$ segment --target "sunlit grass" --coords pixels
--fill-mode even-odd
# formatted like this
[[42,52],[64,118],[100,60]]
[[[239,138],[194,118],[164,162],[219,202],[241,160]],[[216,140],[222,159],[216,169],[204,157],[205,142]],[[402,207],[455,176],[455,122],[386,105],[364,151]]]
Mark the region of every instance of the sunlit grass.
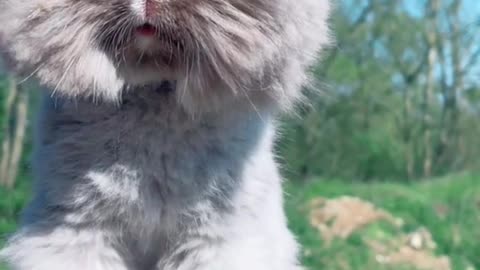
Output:
[[[290,226],[302,243],[307,253],[304,257],[304,262],[311,270],[324,269],[349,269],[362,270],[391,269],[374,264],[373,257],[363,243],[357,239],[361,235],[355,234],[345,241],[334,241],[329,248],[323,245],[319,233],[310,226],[304,209],[307,202],[311,199],[319,196],[329,198],[347,195],[356,196],[369,201],[386,210],[396,217],[400,217],[405,222],[404,231],[409,232],[421,227],[426,227],[432,234],[434,239],[438,245],[436,252],[450,257],[454,269],[463,270],[472,265],[477,269],[480,269],[480,196],[480,177],[470,174],[464,174],[438,179],[413,183],[394,183],[390,182],[374,183],[365,183],[325,180],[317,179],[302,185],[287,183],[287,210],[290,220]],[[438,209],[442,209],[442,213],[438,213]]]

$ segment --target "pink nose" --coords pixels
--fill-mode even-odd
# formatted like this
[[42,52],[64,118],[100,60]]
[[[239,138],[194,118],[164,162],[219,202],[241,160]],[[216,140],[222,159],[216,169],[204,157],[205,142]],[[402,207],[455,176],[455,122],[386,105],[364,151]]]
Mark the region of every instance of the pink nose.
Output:
[[155,0],[145,0],[145,9],[144,7],[145,12],[145,16],[147,19],[150,18],[154,17],[156,14],[156,9],[157,9]]

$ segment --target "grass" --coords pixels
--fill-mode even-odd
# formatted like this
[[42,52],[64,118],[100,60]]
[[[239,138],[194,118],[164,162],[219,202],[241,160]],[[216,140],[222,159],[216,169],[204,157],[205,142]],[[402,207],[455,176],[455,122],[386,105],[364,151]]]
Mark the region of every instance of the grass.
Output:
[[5,242],[6,236],[14,231],[17,226],[17,221],[21,211],[30,196],[29,195],[29,189],[28,185],[26,181],[22,181],[15,189],[9,191],[2,188],[0,188],[0,246]]
[[[322,244],[320,234],[310,226],[304,208],[305,204],[311,199],[319,196],[329,198],[333,198],[344,195],[356,196],[369,201],[379,207],[404,220],[405,224],[404,229],[406,233],[420,227],[426,227],[431,233],[438,246],[436,253],[449,256],[454,270],[472,269],[480,269],[480,176],[469,174],[463,174],[440,179],[411,183],[364,183],[339,181],[315,180],[302,185],[287,184],[287,190],[288,196],[286,206],[291,228],[295,233],[307,252],[303,258],[304,264],[313,270],[322,269],[347,269],[364,270],[387,269],[376,264],[364,243],[358,239],[367,231],[362,231],[353,235],[345,241],[336,241],[328,247]],[[383,233],[389,228],[382,228]],[[441,214],[437,209],[443,209]]]
[[[290,182],[286,185],[287,196],[286,207],[290,222],[290,226],[304,247],[303,263],[312,270],[349,270],[388,270],[392,269],[377,264],[361,239],[363,235],[380,231],[384,233],[396,233],[389,225],[380,223],[371,228],[354,234],[346,240],[335,240],[328,247],[322,243],[319,233],[309,225],[307,215],[304,207],[309,200],[319,196],[330,198],[346,195],[356,196],[369,201],[403,219],[406,225],[403,230],[410,231],[423,226],[430,230],[438,246],[437,253],[447,255],[451,258],[454,270],[465,270],[470,266],[480,270],[480,177],[472,174],[463,174],[440,179],[413,183],[393,183],[389,182],[375,183],[364,183],[317,179],[303,184],[294,184]],[[17,188],[12,191],[0,190],[0,235],[4,236],[12,232],[17,226],[16,220],[22,208],[29,196],[28,190],[30,185],[25,181],[21,181]],[[439,215],[435,209],[441,207],[445,214]],[[409,268],[394,268],[400,270]],[[5,269],[0,266],[0,270]]]
[[[6,190],[0,187],[0,247],[3,245],[8,235],[12,233],[16,229],[17,225],[17,221],[21,211],[23,207],[28,200],[29,196],[29,186],[27,181],[20,181],[16,188],[12,190]],[[6,270],[7,268],[0,261],[0,270]]]

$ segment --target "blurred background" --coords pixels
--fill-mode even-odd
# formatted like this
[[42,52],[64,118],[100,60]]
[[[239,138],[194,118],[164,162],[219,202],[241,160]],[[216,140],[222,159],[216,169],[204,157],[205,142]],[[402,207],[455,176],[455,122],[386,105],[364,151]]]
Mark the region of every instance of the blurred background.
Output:
[[[291,228],[303,245],[302,258],[305,265],[312,270],[378,270],[382,269],[459,270],[480,270],[480,0],[337,0],[332,26],[338,43],[324,54],[323,62],[313,69],[323,92],[309,95],[308,102],[294,114],[286,117],[277,151],[286,177],[286,206]],[[32,129],[37,97],[34,85],[24,82],[25,78],[14,78],[3,69],[0,83],[0,246],[6,234],[15,230],[19,213],[29,196],[31,183],[29,156],[31,151]]]

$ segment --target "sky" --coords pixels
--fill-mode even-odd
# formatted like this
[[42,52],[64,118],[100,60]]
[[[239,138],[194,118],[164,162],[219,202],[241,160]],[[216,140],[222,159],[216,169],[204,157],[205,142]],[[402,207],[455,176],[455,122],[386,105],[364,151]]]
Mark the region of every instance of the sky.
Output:
[[[474,35],[476,40],[477,40],[480,47],[480,0],[463,0],[461,8],[461,13],[462,27],[468,31],[472,35]],[[403,0],[407,9],[415,16],[424,16],[423,11],[423,7],[425,3],[425,0],[421,1],[415,0]],[[476,65],[471,68],[467,74],[467,83],[476,85],[480,85],[480,65]],[[473,54],[476,48],[469,48]],[[390,0],[393,1],[399,1],[397,0]]]
[[[463,0],[463,5],[461,11],[464,16],[463,17],[464,23],[474,23],[474,22],[479,20],[480,18],[480,1],[478,0]],[[421,15],[422,15],[422,8],[420,8],[424,5],[424,1],[412,0],[404,0],[405,4],[412,14]],[[395,1],[397,0],[393,0],[391,1]]]

